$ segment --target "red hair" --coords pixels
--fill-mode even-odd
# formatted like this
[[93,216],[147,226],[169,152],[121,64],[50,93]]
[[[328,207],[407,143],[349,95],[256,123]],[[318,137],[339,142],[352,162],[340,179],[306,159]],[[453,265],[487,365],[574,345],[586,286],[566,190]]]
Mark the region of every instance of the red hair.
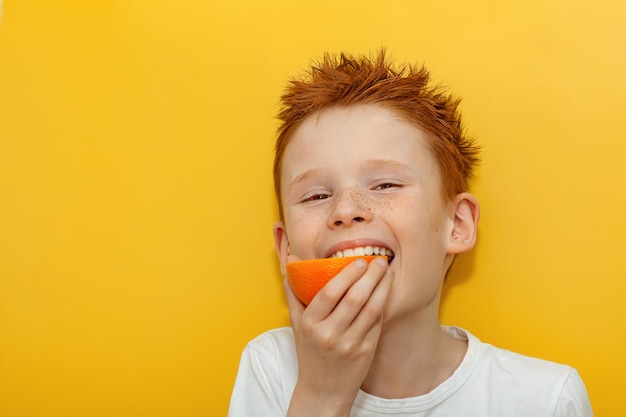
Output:
[[274,173],[274,184],[282,220],[283,214],[281,195],[281,160],[294,133],[306,118],[322,109],[334,106],[346,106],[362,104],[379,104],[393,111],[415,125],[427,135],[431,150],[438,164],[442,179],[443,195],[450,200],[460,193],[469,190],[469,181],[478,162],[479,146],[465,134],[458,108],[460,101],[440,87],[431,85],[430,72],[424,67],[405,66],[395,67],[386,58],[385,51],[381,50],[376,56],[370,57],[363,56],[357,57],[342,53],[338,56],[326,54],[321,61],[314,63],[304,77],[291,80],[281,98],[281,107],[278,117],[281,122],[275,148]]

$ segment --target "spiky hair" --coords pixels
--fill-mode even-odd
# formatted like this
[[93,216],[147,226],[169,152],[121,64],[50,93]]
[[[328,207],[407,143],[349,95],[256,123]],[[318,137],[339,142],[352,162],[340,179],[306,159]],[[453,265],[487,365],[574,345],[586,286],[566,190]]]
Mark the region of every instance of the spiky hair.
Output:
[[469,182],[473,177],[475,167],[478,163],[479,146],[464,132],[459,109],[460,100],[441,87],[432,84],[429,71],[423,66],[404,65],[396,66],[391,63],[384,49],[372,56],[355,56],[344,53],[337,55],[325,54],[322,59],[313,63],[308,71],[301,77],[290,80],[281,99],[281,107],[277,118],[281,121],[275,148],[274,182],[281,218],[283,217],[281,194],[281,164],[284,153],[294,133],[304,120],[320,110],[335,106],[349,106],[363,104],[377,104],[395,112],[407,121],[412,123],[426,134],[433,155],[438,164],[442,180],[443,194],[448,200],[469,189]]

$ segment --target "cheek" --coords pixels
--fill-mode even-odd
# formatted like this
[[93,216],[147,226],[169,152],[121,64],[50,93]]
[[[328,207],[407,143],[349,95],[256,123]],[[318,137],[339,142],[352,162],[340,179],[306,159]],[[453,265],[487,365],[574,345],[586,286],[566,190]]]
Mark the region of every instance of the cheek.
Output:
[[441,207],[437,204],[429,202],[423,202],[412,196],[407,196],[392,200],[379,202],[377,209],[378,213],[383,213],[388,222],[392,222],[395,230],[406,237],[411,241],[418,245],[435,248],[438,245],[432,245],[436,241],[443,241],[445,224]]
[[286,219],[286,226],[290,244],[290,253],[304,259],[313,257],[311,252],[315,246],[315,242],[325,222],[325,218],[322,214],[315,210],[303,210],[300,212],[294,213]]
[[424,227],[423,223],[425,218],[423,214],[419,214],[425,212],[424,207],[421,207],[411,196],[404,196],[391,199],[380,200],[376,203],[376,212],[383,216],[389,221],[395,223],[397,227],[405,229],[407,233],[413,232]]

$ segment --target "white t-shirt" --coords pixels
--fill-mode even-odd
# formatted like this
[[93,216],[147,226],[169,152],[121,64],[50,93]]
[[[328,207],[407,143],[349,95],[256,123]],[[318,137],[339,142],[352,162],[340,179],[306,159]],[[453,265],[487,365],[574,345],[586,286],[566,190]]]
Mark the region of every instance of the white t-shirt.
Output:
[[[469,341],[464,359],[453,375],[432,391],[418,397],[399,399],[387,399],[373,396],[362,391],[358,392],[350,417],[369,417],[387,415],[398,417],[452,417],[549,417],[589,417],[593,416],[586,389],[577,371],[571,367],[510,352],[482,342],[465,330],[454,327],[443,327],[447,332],[460,339]],[[297,360],[292,328],[286,327],[266,332],[250,342],[244,350],[230,403],[229,417],[277,417],[286,415],[297,378]]]

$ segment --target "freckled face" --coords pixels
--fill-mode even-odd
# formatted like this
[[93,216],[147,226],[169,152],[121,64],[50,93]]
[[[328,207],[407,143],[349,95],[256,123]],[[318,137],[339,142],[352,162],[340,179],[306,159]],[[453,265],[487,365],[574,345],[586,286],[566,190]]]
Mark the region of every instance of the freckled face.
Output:
[[326,109],[311,116],[297,129],[283,156],[281,189],[287,244],[283,244],[279,254],[283,263],[289,253],[304,259],[328,257],[339,248],[355,247],[374,242],[391,249],[395,256],[390,266],[394,279],[387,318],[422,308],[438,309],[438,292],[450,258],[446,253],[446,242],[453,225],[453,217],[442,196],[439,169],[431,154],[424,133],[391,111],[377,105],[359,105]]

